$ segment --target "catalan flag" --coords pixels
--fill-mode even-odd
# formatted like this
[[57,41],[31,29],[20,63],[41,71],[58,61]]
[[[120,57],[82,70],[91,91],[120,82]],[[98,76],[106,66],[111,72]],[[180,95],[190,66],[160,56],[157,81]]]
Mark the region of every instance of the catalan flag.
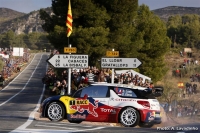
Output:
[[67,28],[68,27],[67,32],[67,36],[68,38],[71,34],[72,32],[72,23],[73,21],[72,16],[71,5],[70,0],[69,0],[68,11],[66,23]]

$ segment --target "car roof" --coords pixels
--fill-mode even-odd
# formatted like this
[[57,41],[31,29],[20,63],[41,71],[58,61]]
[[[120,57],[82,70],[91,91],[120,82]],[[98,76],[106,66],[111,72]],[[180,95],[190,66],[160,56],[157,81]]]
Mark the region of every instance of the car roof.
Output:
[[123,87],[133,89],[144,90],[148,88],[144,87],[138,86],[133,85],[123,84],[109,83],[105,82],[93,82],[95,83],[91,83],[90,85],[95,86],[108,86],[119,87]]

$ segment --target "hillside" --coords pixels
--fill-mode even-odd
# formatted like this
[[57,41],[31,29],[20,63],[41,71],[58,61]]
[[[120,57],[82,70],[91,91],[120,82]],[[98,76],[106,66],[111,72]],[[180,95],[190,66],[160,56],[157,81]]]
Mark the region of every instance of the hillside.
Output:
[[[42,25],[43,21],[40,18],[39,10],[31,12],[27,14],[23,14],[17,15],[19,16],[15,15],[19,12],[14,11],[12,12],[9,10],[4,10],[5,13],[4,14],[2,18],[0,16],[0,22],[1,20],[0,27],[0,34],[9,31],[7,30],[12,30],[17,34],[25,33],[38,32],[44,32],[41,25]],[[50,14],[52,13],[51,8],[45,8],[46,12]],[[5,8],[0,8],[2,10]],[[10,18],[9,15],[10,14],[11,17]],[[13,16],[15,16],[17,17],[12,17]],[[5,12],[8,11],[7,13]],[[0,13],[1,15],[1,11]],[[7,18],[6,16],[7,14]],[[8,21],[5,21],[6,20]]]
[[8,21],[13,19],[18,18],[26,14],[24,13],[18,12],[11,9],[5,8],[0,8],[0,24],[3,22]]
[[[38,11],[34,11],[27,14],[18,12],[7,8],[0,8],[0,34],[5,32],[9,30],[11,30],[15,31],[16,34],[27,33],[33,32],[35,31],[39,32],[43,32],[43,30],[41,24],[44,23],[40,20],[39,13],[39,9]],[[174,6],[170,6],[168,7],[162,8],[154,10],[151,11],[155,13],[155,14],[159,16],[162,20],[167,21],[170,16],[175,15],[193,14],[197,14],[200,15],[200,7],[188,7]],[[50,14],[52,14],[51,8],[49,6],[48,8],[44,8],[44,10],[48,12]]]
[[154,10],[152,10],[155,14],[159,16],[162,20],[167,21],[170,16],[177,15],[182,15],[180,16],[187,14],[196,14],[200,15],[200,7],[188,7],[174,6],[171,6],[167,7]]

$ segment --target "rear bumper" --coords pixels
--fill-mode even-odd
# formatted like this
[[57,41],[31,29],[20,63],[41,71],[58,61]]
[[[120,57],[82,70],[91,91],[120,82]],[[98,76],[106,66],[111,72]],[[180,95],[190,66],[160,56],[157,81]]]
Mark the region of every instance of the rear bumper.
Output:
[[161,118],[156,118],[151,122],[155,124],[160,124],[162,122]]
[[160,111],[153,110],[149,110],[145,109],[147,110],[140,110],[141,120],[141,122],[146,123],[150,123],[159,124],[163,121],[161,121]]

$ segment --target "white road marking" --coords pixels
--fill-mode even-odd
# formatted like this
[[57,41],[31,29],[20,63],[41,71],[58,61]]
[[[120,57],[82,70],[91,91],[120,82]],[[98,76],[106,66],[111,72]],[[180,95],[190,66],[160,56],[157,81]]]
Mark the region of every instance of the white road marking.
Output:
[[[53,123],[43,122],[39,122],[35,125],[43,125],[41,124],[48,125],[59,125],[63,126],[68,125],[72,126],[73,122],[72,124],[70,123],[66,123],[62,122],[61,124],[61,122],[57,123]],[[77,124],[76,123],[76,125],[77,125]]]
[[99,127],[91,129],[77,130],[61,130],[47,129],[19,129],[11,132],[14,133],[66,133],[79,132],[83,131],[82,132],[84,131],[97,130],[104,128],[105,127]]
[[[34,119],[34,115],[37,110],[38,110],[43,96],[45,88],[45,84],[43,87],[43,90],[39,100],[37,104],[35,109],[33,110],[29,116],[28,120],[25,122],[27,123],[25,123],[16,129],[17,130],[21,130],[20,131],[25,129],[25,128],[31,124]],[[32,77],[39,64],[41,60],[43,55],[42,55],[35,69],[31,75],[31,76],[21,91],[16,94],[8,100],[5,102],[4,103],[4,104],[16,96],[22,91],[24,90],[27,85],[30,81],[30,80]],[[46,69],[47,71],[48,65],[47,63]],[[15,132],[15,130],[13,131],[10,132]],[[31,61],[32,62],[34,59]],[[31,63],[28,65],[29,66]],[[35,59],[35,56],[34,57]]]
[[61,126],[65,126],[76,127],[74,126],[78,127],[76,126],[83,127],[94,127],[92,126],[88,126],[79,124],[71,123],[66,123],[62,122],[58,123],[51,123],[43,122],[39,122],[34,126],[39,126],[43,125],[41,126],[46,125],[44,126],[52,125]]
[[56,126],[46,125],[36,125],[34,126],[41,127],[45,127],[50,128],[48,127],[53,127],[56,128],[54,127],[58,128],[71,130],[75,130],[77,128],[72,128],[60,126]]

